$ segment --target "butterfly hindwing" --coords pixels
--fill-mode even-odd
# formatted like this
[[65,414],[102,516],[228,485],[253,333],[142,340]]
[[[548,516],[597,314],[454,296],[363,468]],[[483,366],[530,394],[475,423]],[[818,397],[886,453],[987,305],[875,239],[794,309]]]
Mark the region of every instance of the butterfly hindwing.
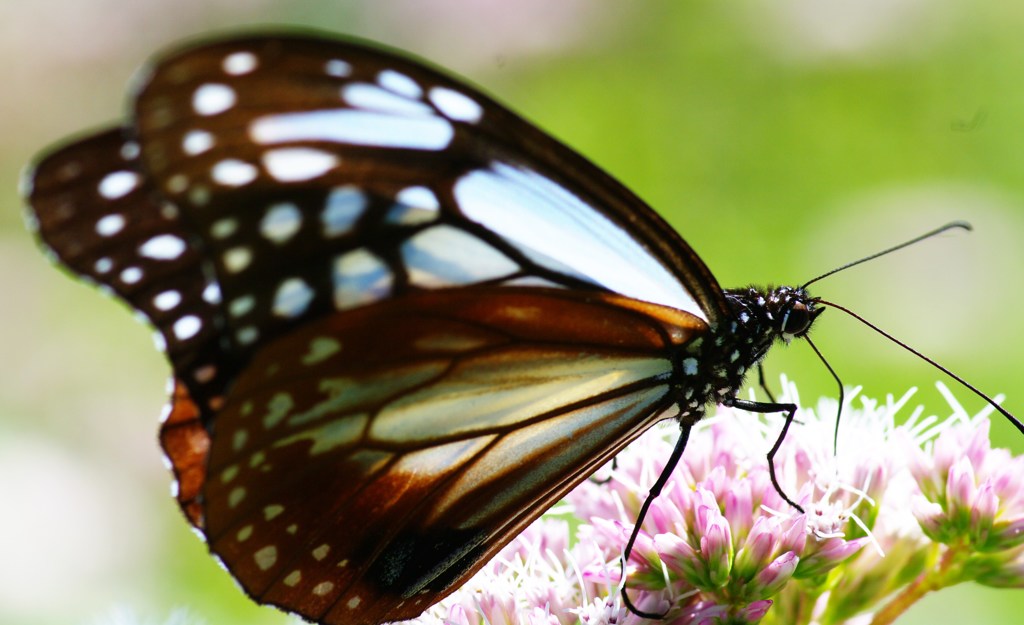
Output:
[[412,617],[465,580],[528,523],[660,417],[672,401],[668,383],[674,364],[664,356],[668,347],[703,333],[704,323],[686,313],[649,305],[635,310],[619,298],[552,289],[490,287],[449,293],[425,292],[375,304],[309,324],[262,350],[238,381],[216,423],[232,436],[214,437],[203,500],[207,514],[204,530],[212,548],[251,595],[326,623],[368,623]]

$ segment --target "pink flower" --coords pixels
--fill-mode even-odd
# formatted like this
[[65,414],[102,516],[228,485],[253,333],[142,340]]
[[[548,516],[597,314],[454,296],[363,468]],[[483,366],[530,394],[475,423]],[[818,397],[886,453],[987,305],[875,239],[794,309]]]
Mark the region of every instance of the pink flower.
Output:
[[958,556],[958,569],[964,579],[994,586],[1024,587],[1024,538],[1020,535],[1024,524],[1024,457],[1012,458],[1006,450],[990,448],[988,436],[988,421],[962,423],[944,430],[929,448],[912,448],[910,469],[922,493],[914,501],[913,512],[926,536],[955,550]]
[[[780,484],[806,511],[802,514],[787,504],[772,485],[765,457],[778,432],[778,420],[726,409],[697,426],[682,460],[649,510],[626,563],[625,591],[633,605],[645,612],[664,615],[664,625],[801,625],[811,623],[848,623],[882,607],[889,598],[902,595],[923,579],[936,588],[969,579],[993,586],[1021,586],[1024,572],[1024,460],[989,447],[986,422],[978,419],[966,426],[948,427],[916,414],[904,425],[896,426],[894,416],[909,399],[910,395],[880,403],[862,399],[860,408],[845,407],[838,456],[832,450],[834,403],[823,401],[816,410],[801,410],[775,461]],[[565,499],[580,520],[572,537],[567,521],[549,515],[530,526],[463,587],[414,622],[435,625],[634,625],[649,622],[626,609],[621,596],[623,551],[648,490],[663,469],[677,432],[673,426],[654,429],[629,446],[618,458],[616,469],[600,471],[605,480],[584,482]],[[936,549],[945,549],[951,566],[936,568]],[[797,401],[793,387],[787,385],[784,401]]]

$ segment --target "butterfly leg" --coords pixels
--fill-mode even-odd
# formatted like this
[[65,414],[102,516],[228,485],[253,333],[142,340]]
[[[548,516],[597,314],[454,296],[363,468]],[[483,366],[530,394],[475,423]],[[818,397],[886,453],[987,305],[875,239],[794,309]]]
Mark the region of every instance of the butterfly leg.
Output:
[[[650,490],[640,510],[634,526],[626,545],[622,558],[622,573],[624,579],[626,574],[626,565],[637,537],[650,506],[660,494],[679,461],[685,449],[691,429],[691,425],[682,424],[680,435],[662,471]],[[621,593],[624,603],[629,611],[641,618],[660,620],[664,618],[667,612],[661,614],[642,611],[636,608],[628,596],[624,580]]]
[[786,412],[785,420],[781,432],[773,446],[767,455],[770,477],[772,484],[784,501],[802,513],[804,512],[803,508],[793,501],[783,490],[777,479],[775,464],[774,460],[776,455],[787,435],[789,427],[793,423],[797,406],[791,403],[759,402],[745,400],[733,397],[723,401],[724,405],[751,412],[763,414]]
[[763,364],[758,363],[758,382],[759,386],[764,392],[768,398],[770,403],[777,403],[773,395],[768,387],[766,382]]
[[[774,396],[768,387],[766,382],[763,364],[758,363],[758,384],[768,398],[770,404],[776,404],[777,402]],[[801,420],[795,419],[793,423],[802,424]]]

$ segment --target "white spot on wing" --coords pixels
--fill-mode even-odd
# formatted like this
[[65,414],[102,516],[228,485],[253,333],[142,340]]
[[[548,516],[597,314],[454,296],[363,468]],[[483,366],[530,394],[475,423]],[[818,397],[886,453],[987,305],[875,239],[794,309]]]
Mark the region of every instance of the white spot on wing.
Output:
[[328,196],[321,217],[324,229],[324,236],[329,237],[339,236],[350,232],[357,219],[361,216],[367,205],[367,199],[364,193],[355,187],[347,185],[333,189]]
[[212,169],[211,176],[214,181],[222,185],[234,187],[242,186],[250,183],[258,177],[258,170],[254,165],[235,159],[225,159],[215,164]]
[[261,144],[273,144],[303,141],[329,141],[359,145],[427,150],[440,150],[447,147],[454,135],[454,129],[447,120],[435,116],[413,117],[403,117],[372,111],[341,109],[326,110],[269,115],[258,118],[250,125],[249,134],[254,141]]
[[275,295],[272,310],[273,314],[280,317],[293,318],[303,314],[314,297],[314,292],[306,282],[299,278],[292,277],[282,282]]
[[135,189],[141,180],[137,173],[129,171],[117,171],[106,175],[100,182],[98,188],[100,195],[107,199],[112,200],[123,197]]
[[433,115],[433,110],[423,102],[367,83],[351,83],[342,88],[341,95],[345,102],[354,108],[398,115],[427,116]]
[[352,67],[348,62],[338,59],[332,59],[325,64],[325,72],[329,75],[337,77],[343,77],[351,75]]
[[412,282],[418,286],[435,287],[468,284],[503,277],[518,271],[518,265],[496,250],[477,238],[460,229],[446,225],[440,225],[419,232],[401,245],[402,256]]
[[153,304],[156,309],[163,311],[168,311],[178,306],[182,300],[182,297],[179,291],[173,290],[166,290],[153,297]]
[[277,550],[275,546],[271,545],[264,547],[254,553],[254,560],[258,568],[263,571],[270,569],[277,562]]
[[152,237],[140,246],[139,251],[140,255],[157,260],[172,260],[178,258],[186,249],[186,243],[178,236],[167,234],[163,234]]
[[378,84],[387,89],[401,95],[411,99],[417,99],[421,97],[423,92],[420,86],[410,77],[397,71],[388,69],[381,71],[378,75]]
[[236,247],[226,251],[223,256],[223,260],[226,270],[232,273],[236,273],[241,271],[248,267],[252,259],[252,253],[247,247]]
[[108,257],[104,257],[97,260],[94,265],[94,271],[97,273],[104,274],[109,272],[113,267],[113,261]]
[[464,94],[445,87],[433,87],[429,93],[429,99],[444,115],[453,120],[474,123],[478,122],[482,118],[483,110],[479,104]]
[[252,311],[255,305],[255,298],[251,295],[245,295],[234,299],[230,303],[228,307],[229,314],[233,317],[241,317]]
[[260,223],[260,230],[262,235],[273,243],[280,244],[291,238],[301,227],[302,216],[298,207],[290,202],[282,202],[270,206]]
[[119,277],[121,281],[127,284],[133,284],[139,282],[142,278],[143,274],[141,269],[135,266],[126,268],[120,273]]
[[201,86],[193,93],[192,104],[194,111],[200,115],[209,116],[221,113],[231,108],[236,102],[237,97],[233,89],[227,85],[215,83],[209,83]]
[[212,148],[214,140],[212,135],[208,132],[200,130],[191,130],[185,134],[182,140],[182,149],[188,155],[198,155]]
[[138,143],[134,141],[128,141],[121,146],[120,153],[121,157],[126,160],[132,160],[138,157],[141,151]]
[[211,235],[215,238],[220,239],[224,239],[235,233],[238,227],[238,220],[232,217],[226,217],[215,222],[210,229]]
[[242,75],[253,71],[258,66],[258,61],[256,57],[253,53],[243,51],[230,54],[224,58],[222,65],[225,72],[232,75]]
[[175,336],[178,340],[186,340],[192,338],[199,332],[202,327],[202,322],[196,315],[188,315],[178,319],[173,325],[172,329]]
[[626,231],[562,186],[539,174],[496,162],[491,169],[474,171],[460,178],[455,184],[454,193],[461,209],[470,218],[500,235],[537,262],[550,268],[603,286],[623,295],[684,310],[706,321],[707,317],[694,298],[673,275]]
[[258,339],[259,335],[258,329],[252,326],[247,326],[240,329],[236,332],[236,340],[243,345],[249,345],[253,343]]
[[320,583],[313,587],[311,591],[314,595],[319,596],[324,596],[328,594],[333,590],[334,586],[332,582],[326,581]]
[[221,290],[218,283],[214,282],[209,282],[204,288],[202,295],[203,300],[210,304],[216,305],[221,302]]
[[96,222],[95,231],[101,236],[108,237],[118,233],[124,228],[126,221],[123,215],[119,214],[111,214],[101,218]]
[[310,148],[279,148],[270,150],[263,154],[262,161],[269,174],[281,182],[294,182],[308,180],[322,176],[339,164],[340,160],[336,155],[321,150]]
[[346,309],[379,300],[387,296],[390,292],[393,278],[389,269],[378,257],[364,249],[357,249],[340,256],[335,260],[333,273],[334,293],[334,302],[337,309]]

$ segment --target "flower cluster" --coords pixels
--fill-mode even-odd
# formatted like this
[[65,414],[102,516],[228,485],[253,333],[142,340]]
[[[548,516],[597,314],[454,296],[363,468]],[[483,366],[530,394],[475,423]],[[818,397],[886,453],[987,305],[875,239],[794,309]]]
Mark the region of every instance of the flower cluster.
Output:
[[944,564],[951,584],[967,579],[995,587],[1019,587],[1024,576],[1024,457],[1012,457],[1005,449],[990,449],[987,420],[976,424],[962,424],[941,433],[929,452],[913,448],[910,469],[922,491],[913,499],[913,512],[927,538],[948,547]]
[[[815,410],[801,410],[774,462],[781,488],[804,509],[802,513],[785,502],[773,485],[765,455],[777,438],[782,420],[723,409],[695,429],[683,458],[649,509],[621,575],[624,549],[649,489],[664,468],[677,430],[670,424],[653,430],[628,447],[614,463],[571,493],[565,503],[531,526],[461,589],[412,622],[436,625],[632,625],[650,621],[632,611],[622,602],[623,582],[632,606],[668,625],[891,623],[926,592],[968,580],[999,587],[1024,587],[1024,459],[989,446],[987,412],[970,419],[942,387],[955,411],[950,419],[922,418],[920,408],[899,426],[895,418],[913,393],[881,403],[861,398],[857,409],[846,406],[837,450],[832,445],[836,403],[824,399]],[[786,383],[786,400],[800,404],[794,388]]]

